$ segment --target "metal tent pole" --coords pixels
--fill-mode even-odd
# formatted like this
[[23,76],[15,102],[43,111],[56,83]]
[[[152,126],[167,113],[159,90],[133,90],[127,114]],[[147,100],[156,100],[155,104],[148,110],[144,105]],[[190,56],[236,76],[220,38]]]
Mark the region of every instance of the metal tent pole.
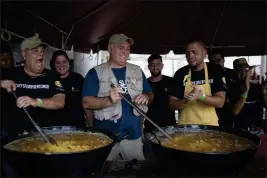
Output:
[[7,32],[5,33],[10,33],[11,35],[24,39],[27,38],[20,35],[17,34],[5,29],[1,28],[0,27],[0,31]]
[[67,33],[61,29],[56,26],[58,25],[55,25],[50,22],[37,14],[31,11],[26,8],[24,8],[27,12],[36,17],[43,21],[52,26],[60,32],[66,35],[67,35]]
[[211,49],[212,51],[212,47],[214,43],[215,39],[217,35],[217,33],[220,27],[221,22],[223,17],[227,2],[227,0],[225,0],[225,2],[222,10],[220,14],[220,17],[218,22],[213,36],[212,41],[210,47],[211,45]]

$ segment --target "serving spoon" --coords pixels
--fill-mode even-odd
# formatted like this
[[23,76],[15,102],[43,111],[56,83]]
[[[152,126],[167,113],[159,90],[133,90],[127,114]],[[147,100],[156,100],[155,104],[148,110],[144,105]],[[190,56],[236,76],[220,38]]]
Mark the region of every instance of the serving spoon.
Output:
[[[33,119],[29,113],[26,108],[22,107],[22,108],[28,117],[31,122],[34,126],[35,128],[40,134],[47,143],[51,144],[56,145],[58,146],[56,140],[53,138],[45,134],[45,133],[38,125]],[[15,98],[17,101],[17,96],[14,91],[11,92],[12,94]]]
[[[146,119],[161,132],[166,138],[172,142],[174,142],[174,139],[166,132],[159,126],[147,116],[146,115],[136,104],[128,100],[126,96],[124,94],[120,93],[120,96],[130,105],[141,115]],[[110,86],[111,88],[115,88],[115,86],[112,82]]]

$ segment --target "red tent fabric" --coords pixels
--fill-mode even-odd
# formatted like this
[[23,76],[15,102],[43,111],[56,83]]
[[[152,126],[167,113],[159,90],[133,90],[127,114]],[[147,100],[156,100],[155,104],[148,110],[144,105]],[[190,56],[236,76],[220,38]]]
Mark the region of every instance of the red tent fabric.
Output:
[[194,38],[202,40],[210,47],[214,50],[219,50],[227,56],[250,55],[266,55],[266,3],[264,0],[260,1],[211,1],[204,2],[196,1],[174,1],[167,0],[163,1],[131,0],[92,0],[88,1],[49,1],[43,2],[33,1],[21,2],[23,1],[7,2],[2,3],[2,22],[1,27],[26,37],[32,36],[37,31],[43,40],[51,45],[60,48],[62,47],[62,31],[65,32],[63,40],[63,45],[68,38],[65,48],[70,49],[74,44],[74,51],[87,52],[91,49],[95,50],[106,49],[108,38],[114,33],[123,33],[135,39],[135,43],[131,50],[134,53],[148,54],[156,52],[164,54],[171,49],[177,54],[184,53],[184,45],[187,40]]

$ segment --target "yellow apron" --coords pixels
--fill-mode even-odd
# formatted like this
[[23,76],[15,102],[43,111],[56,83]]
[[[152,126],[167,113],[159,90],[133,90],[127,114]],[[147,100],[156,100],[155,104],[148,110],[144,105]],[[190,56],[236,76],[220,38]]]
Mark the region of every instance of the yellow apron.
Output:
[[[198,100],[196,101],[190,101],[180,110],[178,123],[179,125],[188,124],[209,125],[219,126],[218,125],[218,117],[215,110],[215,107],[207,105]],[[209,82],[208,71],[206,63],[204,63],[205,80],[205,84],[203,85],[194,85],[201,87],[203,92],[208,96],[212,96],[211,92],[211,88]],[[185,76],[184,81],[185,82],[186,80],[185,86],[184,95],[186,95],[191,92],[193,88],[191,86],[191,69],[189,69],[189,73]]]

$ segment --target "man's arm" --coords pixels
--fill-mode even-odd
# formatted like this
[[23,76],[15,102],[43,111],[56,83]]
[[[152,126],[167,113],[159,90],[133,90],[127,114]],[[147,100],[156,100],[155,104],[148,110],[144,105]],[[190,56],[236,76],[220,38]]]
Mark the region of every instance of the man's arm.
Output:
[[149,105],[153,102],[154,98],[154,96],[153,92],[145,92],[147,93],[143,93],[148,97],[148,105]]
[[152,103],[154,98],[154,93],[153,95],[152,89],[145,76],[144,72],[142,70],[143,86],[143,93],[136,96],[136,98],[134,98],[133,102],[135,102],[137,104],[143,104],[148,105]]
[[84,81],[82,93],[82,98],[83,96],[82,102],[84,110],[95,110],[105,108],[111,106],[113,101],[112,100],[110,96],[102,97],[97,97],[97,96],[99,89],[99,82],[97,74],[94,68],[87,73],[87,74]]
[[112,102],[109,96],[105,97],[100,97],[90,96],[87,96],[83,97],[83,108],[86,110],[90,109],[95,110],[104,108],[108,107],[112,105]]
[[[210,84],[211,90],[212,95],[207,95],[206,92],[203,96],[203,91],[196,90],[196,92],[199,92],[199,94],[197,97],[198,100],[207,105],[213,106],[213,107],[217,108],[221,108],[223,107],[225,102],[226,89],[226,83],[224,71],[220,65],[211,66],[213,67],[213,70],[209,70],[214,73],[214,82]],[[192,87],[196,89],[195,86],[192,86]]]
[[41,108],[48,109],[52,109],[57,110],[55,109],[60,109],[64,108],[65,102],[65,94],[57,94],[52,97],[53,98],[41,99],[43,100],[43,104],[42,104]]
[[147,105],[149,105],[153,102],[154,98],[153,90],[152,89],[148,81],[148,79],[146,79],[146,77],[143,71],[142,70],[143,85],[143,94],[145,94],[147,96],[148,100]]
[[9,92],[17,90],[16,89],[16,85],[14,81],[10,80],[2,80],[0,81],[1,87],[2,88],[3,88],[7,90]]
[[85,110],[85,117],[87,126],[92,127],[93,127],[93,122],[94,114],[92,110]]
[[250,88],[251,70],[248,73],[247,71],[245,78],[243,86],[239,86],[242,88],[243,92],[241,91],[243,93],[237,93],[235,94],[240,95],[240,97],[237,101],[233,103],[232,112],[235,115],[239,114],[239,113],[242,109],[244,105],[247,98],[247,96],[249,92]]
[[187,101],[186,99],[179,99],[173,96],[170,96],[168,101],[168,105],[169,109],[174,111],[175,110],[179,110],[181,109],[186,105]]
[[245,103],[247,94],[249,93],[246,92],[242,94],[241,93],[239,100],[238,98],[237,102],[234,103],[232,109],[232,113],[235,115],[239,114],[239,113],[242,109]]
[[225,100],[225,92],[221,91],[222,92],[218,92],[213,95],[215,96],[210,96],[206,95],[204,100],[200,100],[204,103],[208,105],[213,106],[216,108],[222,108],[224,106]]
[[17,105],[19,108],[26,107],[30,106],[43,108],[45,109],[54,110],[61,109],[64,107],[65,103],[65,94],[59,93],[50,98],[43,98],[38,99],[32,98],[28,96],[22,96],[17,99]]

